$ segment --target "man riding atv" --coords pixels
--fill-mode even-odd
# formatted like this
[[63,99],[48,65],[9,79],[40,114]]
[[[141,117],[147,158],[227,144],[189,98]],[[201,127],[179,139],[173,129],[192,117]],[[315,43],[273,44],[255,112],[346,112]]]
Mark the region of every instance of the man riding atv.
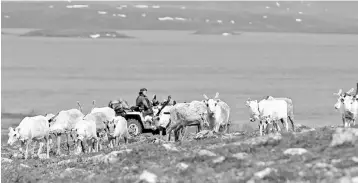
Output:
[[139,95],[136,100],[136,105],[142,113],[145,122],[149,122],[152,125],[154,113],[152,107],[153,107],[151,102],[150,101],[147,96],[147,89],[145,88],[141,88],[143,89],[140,89]]

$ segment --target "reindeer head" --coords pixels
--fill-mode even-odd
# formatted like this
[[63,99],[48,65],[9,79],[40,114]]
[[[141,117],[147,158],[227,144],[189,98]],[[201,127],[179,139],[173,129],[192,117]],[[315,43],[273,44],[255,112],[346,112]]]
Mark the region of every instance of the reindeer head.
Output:
[[258,101],[256,100],[251,100],[249,97],[245,104],[249,109],[250,111],[250,122],[256,122],[254,121],[259,120],[259,111],[258,107],[259,109]]
[[18,141],[20,137],[19,130],[21,129],[17,128],[13,129],[12,127],[9,127],[9,131],[8,136],[9,138],[7,143],[8,145],[12,145],[17,141]]
[[351,88],[348,92],[342,93],[342,89],[339,90],[338,93],[334,93],[332,94],[338,96],[337,99],[337,101],[335,105],[334,104],[334,108],[338,110],[339,109],[340,109],[343,104],[344,106],[344,104],[347,99],[352,99],[356,97],[352,96],[351,95],[351,94],[354,90],[354,88]]
[[203,94],[204,98],[205,98],[204,102],[206,105],[208,110],[208,114],[211,115],[213,115],[215,113],[217,104],[218,104],[219,101],[220,103],[219,94],[218,92],[217,92],[214,98],[210,98],[210,99],[205,95],[207,94]]

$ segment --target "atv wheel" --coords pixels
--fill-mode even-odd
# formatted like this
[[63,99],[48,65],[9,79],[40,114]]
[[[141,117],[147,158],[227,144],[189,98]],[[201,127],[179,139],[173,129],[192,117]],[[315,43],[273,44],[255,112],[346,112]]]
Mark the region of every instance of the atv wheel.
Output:
[[130,136],[135,137],[133,136],[137,136],[142,133],[142,127],[138,120],[134,119],[128,119],[127,124],[128,128],[128,132]]

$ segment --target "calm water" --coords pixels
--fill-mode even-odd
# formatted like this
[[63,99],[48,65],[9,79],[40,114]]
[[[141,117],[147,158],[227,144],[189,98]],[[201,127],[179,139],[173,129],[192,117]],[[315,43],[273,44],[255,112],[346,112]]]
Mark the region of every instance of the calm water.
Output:
[[[60,110],[76,107],[76,101],[81,101],[86,112],[90,109],[92,100],[96,100],[97,106],[106,106],[109,100],[121,97],[133,104],[140,88],[147,87],[149,96],[156,94],[163,99],[170,95],[178,101],[202,100],[204,93],[212,97],[219,91],[222,100],[226,101],[232,108],[231,119],[238,124],[248,123],[248,110],[244,104],[246,98],[259,99],[267,95],[293,98],[297,123],[315,126],[337,124],[341,124],[339,114],[332,108],[337,99],[331,94],[340,88],[347,90],[355,86],[358,81],[358,35],[336,35],[249,33],[234,37],[191,35],[187,32],[139,31],[123,31],[130,35],[139,37],[132,40],[94,40],[43,38],[22,38],[11,36],[2,36],[2,81],[1,90],[2,112],[19,113],[27,113],[33,110],[39,113],[55,113]],[[7,129],[10,124],[18,124],[20,120],[2,120],[2,130]]]

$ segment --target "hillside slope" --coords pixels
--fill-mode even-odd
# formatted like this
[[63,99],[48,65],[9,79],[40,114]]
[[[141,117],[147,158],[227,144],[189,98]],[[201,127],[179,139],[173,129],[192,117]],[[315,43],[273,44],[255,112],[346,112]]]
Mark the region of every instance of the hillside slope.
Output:
[[154,138],[141,138],[136,140],[132,139],[130,143],[115,149],[106,149],[98,153],[79,155],[67,155],[60,157],[51,154],[51,159],[44,159],[32,158],[28,160],[17,159],[18,150],[5,146],[1,146],[1,169],[2,173],[1,182],[138,182],[277,182],[325,182],[329,183],[344,182],[356,182],[358,178],[358,142],[354,134],[358,134],[358,128],[345,129],[333,127],[326,127],[311,129],[301,125],[295,133],[272,134],[258,138],[256,133],[235,133],[199,140],[188,141],[180,143],[168,143],[158,144]]

